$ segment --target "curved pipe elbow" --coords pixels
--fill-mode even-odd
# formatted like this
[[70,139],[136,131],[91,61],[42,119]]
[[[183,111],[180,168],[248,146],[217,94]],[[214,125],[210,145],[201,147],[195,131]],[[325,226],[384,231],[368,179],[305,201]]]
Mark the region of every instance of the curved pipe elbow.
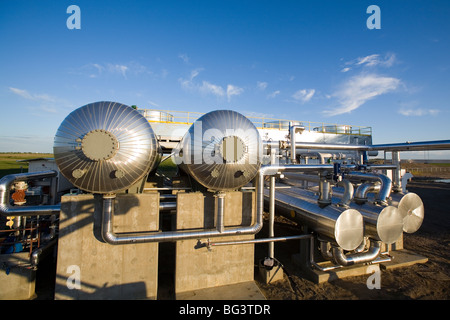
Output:
[[50,205],[28,206],[16,206],[14,207],[10,206],[9,202],[11,185],[16,181],[20,181],[38,179],[53,177],[57,175],[57,172],[53,170],[47,171],[25,173],[13,174],[4,176],[0,181],[0,214],[4,216],[22,216],[49,215],[55,213],[59,213],[60,209],[60,205]]
[[[351,179],[366,180],[371,181],[375,180],[381,183],[380,188],[377,194],[377,202],[384,204],[386,203],[388,198],[390,195],[392,188],[392,180],[384,174],[364,173],[356,172],[352,172],[348,174],[347,173],[346,177]],[[361,193],[364,191],[362,189]],[[355,197],[356,199],[356,192]]]
[[371,241],[370,247],[367,252],[344,255],[344,249],[337,247],[333,247],[332,252],[333,258],[336,263],[343,266],[348,266],[360,263],[370,262],[376,259],[379,255],[381,251],[381,241]]
[[344,207],[349,207],[350,204],[353,198],[354,190],[353,184],[348,180],[344,179],[337,183],[338,186],[343,186],[344,188],[344,193],[341,200],[338,205]]

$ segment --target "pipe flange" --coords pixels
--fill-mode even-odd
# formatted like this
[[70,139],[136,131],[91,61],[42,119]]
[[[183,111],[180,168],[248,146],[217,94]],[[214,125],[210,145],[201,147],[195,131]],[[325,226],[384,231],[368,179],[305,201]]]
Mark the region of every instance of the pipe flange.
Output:
[[226,163],[236,163],[242,159],[247,151],[246,145],[240,137],[236,136],[228,136],[223,138],[219,145],[219,153],[220,155]]
[[81,142],[81,149],[86,157],[91,160],[96,161],[106,160],[110,159],[115,156],[119,148],[119,144],[115,136],[110,132],[103,129],[97,129],[87,132]]

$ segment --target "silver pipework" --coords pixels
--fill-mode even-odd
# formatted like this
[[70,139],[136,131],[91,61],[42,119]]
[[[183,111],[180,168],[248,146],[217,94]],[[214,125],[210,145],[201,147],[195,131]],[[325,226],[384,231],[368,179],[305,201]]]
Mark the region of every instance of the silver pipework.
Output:
[[113,212],[115,195],[103,195],[102,227],[101,231],[104,241],[112,245],[121,244],[153,242],[166,242],[193,239],[209,238],[221,236],[226,236],[256,234],[261,230],[263,223],[264,193],[264,176],[270,175],[274,175],[281,171],[300,171],[298,170],[308,171],[332,169],[333,165],[305,165],[275,166],[268,165],[266,166],[261,166],[256,176],[256,222],[252,225],[243,227],[224,229],[222,233],[216,229],[196,231],[189,230],[157,232],[129,233],[116,234],[113,230]]
[[320,235],[330,239],[346,250],[353,250],[362,242],[364,234],[363,216],[356,209],[347,209],[331,205],[321,208],[317,204],[313,193],[302,189],[291,190],[285,189],[281,189],[277,192],[276,199],[276,204],[277,212],[285,216],[290,219],[297,221],[309,227]]
[[363,204],[367,202],[368,200],[367,196],[369,192],[373,192],[378,193],[381,189],[381,184],[377,182],[373,183],[374,182],[370,182],[368,183],[364,183],[359,186],[358,187],[354,195],[354,201],[358,204]]
[[365,173],[356,172],[352,172],[344,176],[348,179],[353,179],[361,181],[377,181],[381,183],[380,191],[378,192],[376,201],[383,204],[386,204],[392,188],[392,180],[385,175],[381,174]]
[[343,207],[348,208],[349,204],[350,204],[353,197],[354,189],[353,185],[349,180],[345,179],[338,181],[337,186],[343,186],[344,188],[344,192],[342,196],[341,200],[338,204],[338,206],[342,206]]
[[60,212],[60,205],[46,205],[24,206],[11,206],[9,202],[10,200],[10,194],[11,186],[14,182],[19,181],[34,180],[53,177],[57,176],[57,172],[52,170],[48,170],[50,171],[33,172],[26,173],[12,174],[5,176],[0,180],[0,214],[7,216],[26,216],[49,215]]
[[224,211],[225,205],[224,201],[225,196],[225,192],[219,191],[221,192],[215,192],[217,193],[213,196],[216,198],[215,215],[216,224],[216,228],[219,233],[223,233],[224,229]]
[[370,262],[376,259],[379,255],[381,251],[381,242],[372,240],[369,247],[368,251],[361,253],[349,254],[345,255],[342,248],[336,247],[332,247],[332,253],[334,261],[338,264],[344,266],[348,266],[360,263]]

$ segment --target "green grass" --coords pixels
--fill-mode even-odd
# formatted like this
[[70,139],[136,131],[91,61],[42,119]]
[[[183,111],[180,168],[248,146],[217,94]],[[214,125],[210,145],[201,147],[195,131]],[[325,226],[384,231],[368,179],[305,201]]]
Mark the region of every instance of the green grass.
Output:
[[17,160],[23,160],[37,158],[52,158],[54,154],[42,153],[0,153],[0,178],[6,175],[11,174],[24,172],[28,172],[28,162],[17,162]]

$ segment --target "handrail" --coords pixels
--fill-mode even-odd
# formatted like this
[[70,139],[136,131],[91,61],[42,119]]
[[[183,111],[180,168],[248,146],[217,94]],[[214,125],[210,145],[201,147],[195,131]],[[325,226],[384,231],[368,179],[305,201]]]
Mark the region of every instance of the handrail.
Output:
[[[261,129],[289,130],[289,125],[300,125],[304,127],[306,131],[322,133],[337,134],[349,135],[372,136],[372,128],[367,126],[361,126],[345,125],[321,122],[301,121],[263,117],[247,116],[248,119],[253,122],[256,128]],[[189,124],[189,125],[202,116],[205,113],[186,111],[165,110],[149,109],[137,109],[149,122],[154,123]]]

